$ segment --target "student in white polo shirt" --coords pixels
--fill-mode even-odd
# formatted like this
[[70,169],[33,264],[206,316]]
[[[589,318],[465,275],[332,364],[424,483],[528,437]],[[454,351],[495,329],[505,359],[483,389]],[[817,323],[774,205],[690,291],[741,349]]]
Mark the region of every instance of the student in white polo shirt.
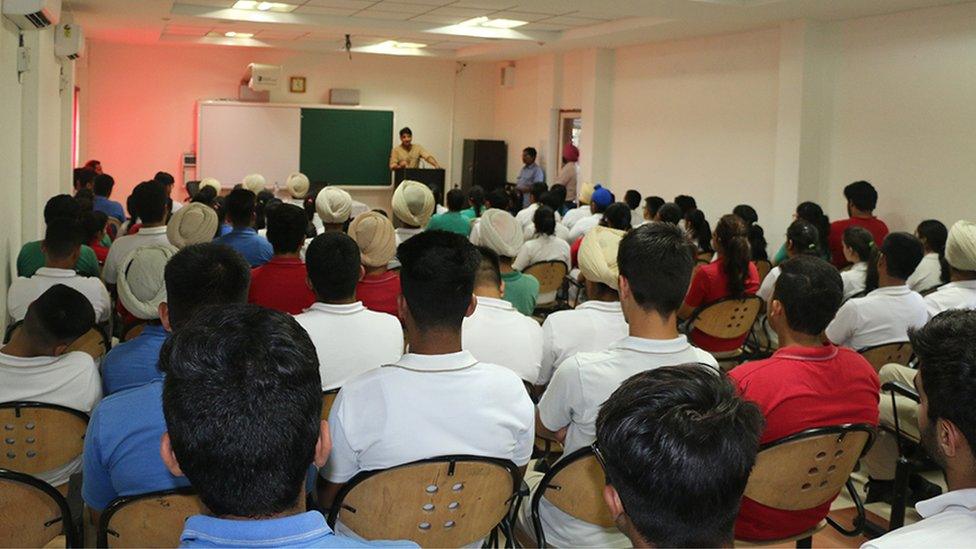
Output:
[[971,545],[976,534],[976,456],[973,449],[976,444],[976,410],[971,404],[976,391],[976,343],[972,336],[976,331],[976,312],[969,310],[953,310],[940,314],[924,327],[910,334],[920,367],[913,381],[921,399],[918,411],[920,438],[929,456],[944,470],[949,492],[917,503],[916,509],[923,520],[867,542],[862,548],[941,547],[965,547]]
[[542,329],[536,321],[518,312],[510,302],[503,300],[504,284],[501,278],[499,257],[495,252],[485,247],[480,247],[480,263],[475,278],[474,293],[477,299],[477,307],[472,315],[464,319],[462,329],[462,347],[480,361],[501,365],[514,371],[522,380],[534,385],[538,380],[542,357]]
[[[341,487],[358,472],[381,469],[436,456],[464,454],[506,459],[523,469],[531,456],[534,437],[532,402],[520,378],[508,368],[480,361],[462,348],[462,320],[473,313],[477,302],[472,293],[480,256],[476,248],[461,235],[440,231],[422,232],[400,245],[402,295],[397,302],[410,342],[410,351],[396,362],[360,375],[344,384],[333,406],[329,421],[333,447],[328,463],[321,473],[326,481],[320,486],[320,504],[330,506]],[[336,530],[343,533],[350,532],[340,523]]]
[[294,317],[309,334],[318,354],[323,391],[340,387],[348,380],[359,374],[396,361],[403,353],[403,333],[398,319],[394,315],[368,310],[356,297],[356,286],[365,273],[360,261],[360,249],[352,238],[341,232],[327,232],[313,238],[306,253],[306,264],[309,282],[316,296],[316,302],[302,313]]
[[110,297],[103,283],[98,278],[81,276],[75,271],[74,267],[80,256],[83,237],[81,225],[73,218],[57,218],[51,220],[47,225],[41,246],[45,259],[45,266],[39,269],[30,277],[19,277],[13,281],[8,292],[7,304],[10,315],[14,321],[23,320],[31,303],[52,286],[62,284],[75,289],[87,298],[94,309],[97,323],[106,322],[109,318],[111,310]]
[[868,267],[877,271],[878,288],[864,297],[852,299],[844,303],[825,332],[828,339],[836,345],[859,350],[883,344],[906,341],[908,329],[923,326],[929,317],[922,296],[908,288],[905,281],[914,271],[924,254],[921,242],[915,236],[902,232],[888,234],[883,243],[876,263]]
[[542,366],[538,384],[542,386],[549,382],[556,367],[577,353],[605,350],[614,342],[626,336],[628,329],[621,306],[618,290],[617,250],[624,232],[606,227],[597,227],[582,242],[578,256],[581,280],[585,286],[588,300],[571,310],[557,312],[548,316],[543,325],[543,353]]
[[976,223],[965,221],[958,221],[951,229],[947,240],[945,253],[950,272],[950,282],[941,287],[924,298],[930,316],[934,316],[940,312],[951,309],[976,309]]
[[159,245],[169,245],[166,222],[169,215],[169,199],[165,186],[157,181],[145,181],[136,186],[131,196],[142,222],[139,232],[133,235],[122,236],[113,242],[103,268],[102,277],[105,282],[110,288],[114,288],[117,282],[119,266],[129,253],[140,247]]
[[[664,366],[697,363],[718,373],[716,360],[708,353],[692,346],[677,330],[677,312],[683,302],[695,263],[694,247],[676,226],[656,223],[642,226],[626,235],[620,242],[618,255],[620,296],[623,311],[629,327],[629,336],[615,343],[607,351],[578,354],[560,365],[538,405],[536,430],[543,436],[564,442],[565,456],[595,441],[595,424],[600,407],[623,381],[638,373]],[[549,544],[556,547],[583,546],[608,547],[630,547],[628,539],[618,531],[576,520],[547,502],[543,496],[540,508],[540,518]],[[530,506],[525,503],[518,523],[523,532],[531,532]],[[542,475],[533,472],[526,476],[526,482],[534,489]],[[588,242],[595,233],[591,233],[583,242]]]

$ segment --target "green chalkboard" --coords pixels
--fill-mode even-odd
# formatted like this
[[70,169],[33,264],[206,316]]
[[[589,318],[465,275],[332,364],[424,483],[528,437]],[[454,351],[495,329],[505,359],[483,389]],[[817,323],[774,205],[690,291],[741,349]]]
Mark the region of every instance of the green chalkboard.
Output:
[[393,111],[342,109],[301,109],[300,171],[314,182],[326,182],[331,185],[387,186],[391,184],[391,172],[389,168],[389,157],[393,144]]

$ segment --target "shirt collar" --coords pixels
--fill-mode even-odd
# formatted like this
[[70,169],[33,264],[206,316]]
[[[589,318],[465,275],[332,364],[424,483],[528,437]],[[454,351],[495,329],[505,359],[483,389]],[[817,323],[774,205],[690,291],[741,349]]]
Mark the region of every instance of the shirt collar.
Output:
[[79,275],[72,269],[66,269],[45,267],[41,267],[36,271],[35,275],[56,278],[73,278]]
[[357,301],[349,304],[331,304],[320,302],[313,303],[306,311],[314,311],[336,315],[350,315],[366,310],[361,301]]
[[438,355],[425,355],[410,353],[404,354],[394,365],[410,370],[425,372],[440,372],[464,369],[477,364],[477,360],[469,351],[460,351],[460,352]]
[[252,227],[232,227],[231,233],[244,233],[257,234],[257,230]]
[[913,291],[906,285],[902,284],[902,285],[893,286],[878,288],[869,293],[868,296],[880,295],[893,296],[900,296],[907,295]]
[[669,353],[675,353],[687,350],[691,347],[685,335],[680,335],[674,339],[664,340],[659,340],[649,339],[632,336],[628,336],[621,339],[611,345],[609,349],[616,349],[629,350],[644,353],[660,354]]
[[509,302],[502,299],[480,296],[476,296],[478,306],[497,310],[514,311],[514,306]]
[[181,536],[181,542],[196,540],[208,541],[218,545],[243,547],[254,546],[293,546],[325,537],[333,534],[321,513],[312,511],[282,518],[263,520],[231,520],[201,515],[192,516],[186,521],[184,530]]
[[161,337],[168,337],[169,333],[161,324],[157,323],[149,323],[145,324],[142,332],[141,332],[139,337],[144,336]]
[[166,234],[167,230],[167,226],[163,225],[158,227],[141,227],[138,234],[143,235],[159,235]]
[[305,265],[301,258],[297,257],[287,257],[275,256],[267,263],[271,263],[281,265]]
[[826,361],[834,359],[838,353],[838,348],[833,345],[823,345],[819,347],[810,347],[794,345],[778,349],[772,356],[774,358],[791,360],[810,361]]
[[577,306],[576,309],[592,309],[605,312],[622,312],[622,307],[620,301],[606,302],[605,301],[593,301],[587,301]]
[[954,490],[933,498],[918,502],[916,505],[916,510],[924,519],[946,511],[952,508],[962,508],[969,511],[976,510],[976,488]]
[[961,281],[951,282],[943,286],[940,290],[947,288],[961,288],[973,290],[976,290],[976,280],[965,280]]
[[867,262],[860,262],[853,264],[850,269],[850,271],[866,272],[868,267]]

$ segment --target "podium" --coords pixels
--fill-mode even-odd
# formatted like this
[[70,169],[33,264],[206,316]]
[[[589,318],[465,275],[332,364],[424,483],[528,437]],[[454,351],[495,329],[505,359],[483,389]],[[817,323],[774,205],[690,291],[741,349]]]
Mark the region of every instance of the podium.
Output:
[[403,168],[394,170],[394,187],[397,187],[403,180],[411,180],[423,183],[429,187],[434,195],[436,204],[444,205],[445,169],[431,169]]

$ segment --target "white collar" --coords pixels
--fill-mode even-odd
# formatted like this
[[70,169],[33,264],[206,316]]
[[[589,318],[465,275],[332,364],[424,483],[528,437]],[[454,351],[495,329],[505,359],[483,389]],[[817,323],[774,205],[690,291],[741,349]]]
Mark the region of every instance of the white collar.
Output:
[[39,275],[40,276],[52,278],[74,278],[80,276],[72,269],[66,269],[45,267],[41,267],[36,271],[35,276]]
[[509,302],[502,299],[480,296],[476,296],[478,307],[483,307],[497,310],[514,311],[514,306]]
[[971,290],[976,290],[976,280],[966,280],[962,281],[951,282],[938,289],[940,290],[951,288],[961,288]]
[[611,350],[629,350],[644,353],[657,354],[676,353],[685,351],[691,348],[686,336],[680,335],[674,339],[664,340],[656,340],[643,338],[632,336],[628,336],[614,343],[610,347]]
[[592,309],[604,312],[622,312],[621,302],[617,301],[609,302],[592,300],[594,301],[587,301],[577,306],[576,309]]
[[17,367],[31,367],[46,366],[57,362],[62,357],[48,356],[22,357],[11,355],[4,353],[0,353],[0,364]]
[[406,228],[402,227],[400,228],[396,228],[395,230],[397,234],[406,235],[415,235],[423,232],[424,228]]
[[924,255],[923,259],[930,259],[934,258],[938,260],[939,254],[935,252],[931,252]]
[[426,355],[410,353],[405,354],[393,365],[409,370],[425,372],[438,372],[459,370],[473,366],[479,361],[468,351],[460,351],[460,352],[438,355]]
[[166,234],[167,226],[163,225],[158,227],[142,227],[136,235],[162,235]]
[[868,266],[867,262],[860,262],[853,264],[850,269],[850,271],[865,272],[867,271],[868,267]]
[[952,508],[962,508],[969,511],[976,511],[976,488],[954,490],[927,500],[921,501],[916,504],[916,511],[924,518],[928,518],[946,511]]
[[366,309],[360,301],[348,304],[331,304],[320,302],[313,303],[306,311],[314,311],[334,315],[345,315],[356,314]]
[[867,296],[883,295],[888,296],[903,296],[912,293],[912,290],[906,285],[901,285],[878,288],[869,293]]

